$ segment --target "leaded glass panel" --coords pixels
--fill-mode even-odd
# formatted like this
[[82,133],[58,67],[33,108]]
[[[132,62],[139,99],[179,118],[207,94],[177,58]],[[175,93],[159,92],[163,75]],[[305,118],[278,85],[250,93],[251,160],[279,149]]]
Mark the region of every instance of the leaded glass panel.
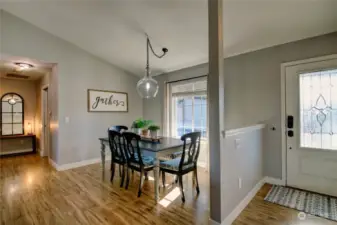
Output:
[[300,143],[301,147],[310,148],[317,148],[322,149],[337,150],[337,69],[331,70],[317,72],[313,72],[300,74],[300,125],[301,139]]

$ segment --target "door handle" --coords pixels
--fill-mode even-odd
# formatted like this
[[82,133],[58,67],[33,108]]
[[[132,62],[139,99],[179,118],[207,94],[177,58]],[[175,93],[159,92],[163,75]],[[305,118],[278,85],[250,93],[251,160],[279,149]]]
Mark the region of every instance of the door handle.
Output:
[[294,125],[294,117],[292,115],[288,115],[287,120],[287,128],[292,129],[293,129]]

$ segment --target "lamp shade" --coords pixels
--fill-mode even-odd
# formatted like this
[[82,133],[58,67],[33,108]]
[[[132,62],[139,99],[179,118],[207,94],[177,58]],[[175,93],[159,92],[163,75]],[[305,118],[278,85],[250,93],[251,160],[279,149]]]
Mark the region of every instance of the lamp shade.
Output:
[[158,82],[155,80],[150,76],[145,76],[140,80],[138,81],[137,86],[137,91],[139,95],[143,98],[153,98],[157,95],[159,87]]

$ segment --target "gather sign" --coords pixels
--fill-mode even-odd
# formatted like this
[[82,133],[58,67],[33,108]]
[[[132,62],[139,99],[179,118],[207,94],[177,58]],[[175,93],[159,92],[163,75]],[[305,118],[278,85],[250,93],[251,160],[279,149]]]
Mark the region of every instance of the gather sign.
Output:
[[100,90],[88,89],[88,111],[91,112],[127,112],[128,110],[128,94],[123,92],[110,91]]

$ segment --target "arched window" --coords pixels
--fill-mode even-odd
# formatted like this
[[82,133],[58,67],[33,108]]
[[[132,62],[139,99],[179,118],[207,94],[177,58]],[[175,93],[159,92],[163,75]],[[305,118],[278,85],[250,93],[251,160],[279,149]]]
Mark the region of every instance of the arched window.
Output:
[[1,98],[1,106],[0,110],[1,114],[1,135],[20,135],[24,134],[24,101],[22,97],[18,94],[16,93],[5,93]]

